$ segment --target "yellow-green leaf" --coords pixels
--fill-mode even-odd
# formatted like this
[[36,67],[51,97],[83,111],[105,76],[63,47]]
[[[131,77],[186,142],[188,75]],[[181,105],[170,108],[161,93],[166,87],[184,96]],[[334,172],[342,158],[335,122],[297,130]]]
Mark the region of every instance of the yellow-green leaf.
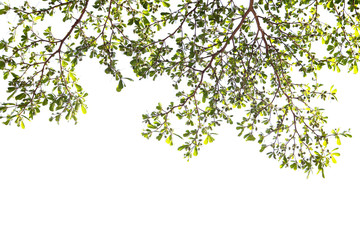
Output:
[[207,135],[206,140],[205,138],[204,143],[205,145],[209,143],[210,141],[210,143],[214,141],[214,139],[211,135]]
[[172,136],[171,135],[167,137],[169,138],[166,139],[166,143],[167,143],[172,146],[173,144],[172,140]]
[[83,114],[86,114],[87,112],[86,107],[83,105],[81,105],[81,109]]
[[356,74],[358,73],[358,69],[357,65],[354,65],[353,69],[353,73]]
[[337,145],[341,145],[341,142],[339,137],[337,137]]
[[204,144],[207,145],[208,143],[208,136],[207,136],[204,141]]
[[327,5],[327,8],[330,8],[331,6],[332,1],[329,1]]
[[76,81],[77,80],[75,74],[74,73],[70,71],[69,74],[70,78],[74,81]]
[[335,160],[334,156],[331,156],[332,161],[333,163],[337,163],[336,158]]
[[164,7],[170,7],[170,4],[166,2],[163,1],[162,3]]
[[327,142],[328,141],[324,140],[323,145],[325,148],[327,146]]
[[25,126],[23,121],[21,121],[21,128],[24,129],[25,129]]
[[198,154],[198,150],[196,146],[193,153],[194,156],[197,156]]

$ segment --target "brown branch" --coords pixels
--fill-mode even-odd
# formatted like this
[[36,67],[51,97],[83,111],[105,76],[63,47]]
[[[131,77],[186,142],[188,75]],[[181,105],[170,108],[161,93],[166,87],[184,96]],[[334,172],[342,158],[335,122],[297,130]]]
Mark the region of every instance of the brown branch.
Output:
[[250,0],[249,8],[248,9],[244,14],[241,20],[241,21],[228,39],[226,39],[224,46],[218,51],[211,55],[211,57],[210,61],[202,71],[201,70],[201,75],[200,80],[198,84],[194,90],[193,93],[188,96],[183,103],[172,107],[171,109],[161,115],[166,115],[175,109],[175,108],[184,106],[187,102],[189,99],[193,98],[203,81],[205,72],[211,67],[212,63],[217,56],[225,51],[226,48],[231,41],[235,36],[242,26],[244,24],[245,20],[253,7],[254,0]]
[[25,105],[23,109],[18,115],[19,117],[23,113],[28,105],[33,102],[37,90],[41,85],[44,74],[45,68],[51,59],[58,53],[60,54],[61,53],[61,49],[63,45],[66,40],[71,34],[77,25],[81,20],[84,14],[89,2],[89,0],[87,0],[83,9],[80,16],[79,17],[72,26],[68,32],[65,36],[60,42],[59,48],[49,56],[49,57],[44,63],[41,72],[40,78],[38,83],[35,88],[30,101]]

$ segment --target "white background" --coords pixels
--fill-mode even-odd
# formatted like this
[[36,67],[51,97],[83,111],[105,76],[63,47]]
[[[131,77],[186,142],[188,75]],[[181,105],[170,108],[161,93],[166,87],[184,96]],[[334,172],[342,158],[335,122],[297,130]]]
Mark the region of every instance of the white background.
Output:
[[318,78],[329,87],[334,83],[338,91],[338,101],[325,104],[330,127],[352,128],[353,139],[343,139],[338,163],[326,169],[326,179],[313,173],[308,180],[305,174],[288,169],[280,169],[278,162],[260,153],[258,144],[244,141],[230,125],[219,128],[215,142],[206,146],[199,152],[199,156],[187,162],[175,148],[154,139],[147,140],[140,135],[143,126],[140,114],[152,110],[159,101],[166,103],[172,97],[172,90],[166,78],[153,82],[149,80],[131,83],[120,93],[115,92],[116,81],[104,74],[102,68],[89,62],[81,65],[78,72],[83,88],[90,93],[87,102],[89,107],[87,115],[80,114],[78,126],[64,121],[60,125],[48,122],[48,112],[44,110],[34,121],[25,123],[26,129],[0,125],[0,240],[7,240],[72,240],[119,239],[130,240],[155,239],[159,240],[240,239],[250,240],[255,239],[299,240],[308,239],[360,239],[360,161],[359,92],[360,86],[359,75],[323,71]]
[[218,130],[219,134],[214,142],[203,148],[199,155],[188,163],[176,149],[154,139],[148,141],[140,135],[142,128],[141,113],[152,110],[158,101],[164,101],[171,96],[171,90],[165,79],[155,82],[150,80],[131,83],[120,94],[115,91],[116,83],[97,66],[84,64],[79,71],[83,86],[89,93],[88,102],[88,114],[81,115],[78,126],[64,121],[59,125],[48,122],[46,111],[26,126],[25,130],[15,127],[1,126],[0,192],[0,239],[7,240],[34,239],[77,239],[227,239],[360,239],[359,155],[360,131],[358,123],[358,91],[360,84],[357,75],[335,74],[331,72],[319,75],[323,82],[336,83],[339,101],[326,105],[327,112],[330,117],[329,125],[352,128],[353,139],[343,139],[338,164],[326,169],[326,179],[313,173],[308,180],[305,174],[288,169],[280,169],[277,161],[267,158],[265,154],[260,154],[258,144],[246,142],[237,136],[234,126],[226,126]]

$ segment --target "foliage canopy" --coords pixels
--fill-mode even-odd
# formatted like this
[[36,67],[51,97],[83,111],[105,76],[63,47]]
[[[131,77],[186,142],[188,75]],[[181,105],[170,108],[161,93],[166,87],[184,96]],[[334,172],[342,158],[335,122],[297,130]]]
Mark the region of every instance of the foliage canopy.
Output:
[[[160,103],[152,113],[142,115],[146,126],[142,134],[148,138],[155,136],[159,140],[164,139],[168,144],[173,145],[173,139],[178,136],[182,142],[178,149],[184,151],[186,159],[198,155],[199,148],[204,144],[214,141],[214,129],[224,122],[231,124],[235,121],[237,131],[248,141],[257,141],[270,158],[278,159],[282,167],[301,169],[309,173],[315,168],[324,175],[324,167],[329,166],[339,154],[333,143],[341,144],[340,137],[351,137],[348,131],[326,130],[327,117],[323,115],[323,109],[311,105],[311,100],[318,98],[323,100],[336,99],[336,89],[325,90],[317,78],[317,72],[324,68],[340,71],[340,67],[357,74],[360,52],[360,25],[359,0],[342,1],[338,0],[287,0],[283,1],[261,0],[238,1],[228,0],[183,0],[179,1],[157,0],[44,0],[36,6],[29,1],[24,1],[19,5],[1,2],[0,14],[17,19],[11,23],[9,37],[0,41],[0,68],[8,85],[8,99],[0,105],[1,117],[6,125],[12,122],[24,128],[24,119],[30,120],[46,106],[53,112],[50,119],[59,122],[61,118],[77,120],[76,116],[79,109],[86,114],[85,98],[87,94],[81,86],[76,74],[76,67],[83,57],[95,58],[118,83],[117,91],[121,91],[129,80],[119,69],[117,53],[127,56],[134,72],[139,79],[150,78],[154,79],[165,74],[172,82],[178,100],[164,106]],[[68,27],[62,36],[52,29],[51,23],[60,20]],[[183,132],[176,132],[171,123],[177,119],[185,123],[187,129]],[[234,110],[243,112],[243,117],[239,119],[231,115]],[[326,49],[320,53],[313,50],[320,45]],[[304,78],[294,77],[291,71],[301,73]]]

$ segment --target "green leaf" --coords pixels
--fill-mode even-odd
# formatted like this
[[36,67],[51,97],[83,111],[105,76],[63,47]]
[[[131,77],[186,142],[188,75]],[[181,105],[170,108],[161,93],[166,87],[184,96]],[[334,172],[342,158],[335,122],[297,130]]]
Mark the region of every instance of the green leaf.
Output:
[[80,103],[78,102],[76,102],[75,107],[75,111],[78,111],[80,106]]
[[[238,134],[238,136],[241,136],[243,133],[245,129],[245,128],[239,128],[239,129],[241,129],[240,133]],[[237,128],[238,129],[238,128]]]
[[16,91],[13,91],[12,94],[9,95],[7,99],[8,100],[9,100],[15,95]]
[[22,93],[18,95],[14,98],[17,100],[20,100],[26,97],[26,94],[24,93]]
[[160,134],[155,138],[159,141],[162,139],[163,135],[164,134]]
[[150,24],[149,20],[145,17],[142,18],[145,25],[149,25]]
[[257,139],[251,134],[250,133],[246,139],[246,141],[254,141]]
[[183,145],[178,148],[179,151],[183,150],[186,146],[187,145]]
[[0,68],[2,71],[5,67],[5,62],[4,61],[0,61]]
[[67,120],[69,120],[71,115],[71,111],[69,111],[65,118]]
[[202,102],[205,103],[206,101],[207,96],[207,92],[204,92],[202,98]]
[[121,92],[121,91],[124,87],[123,81],[121,80],[120,80],[116,89],[117,92]]
[[75,84],[75,86],[78,92],[81,92],[83,90],[81,86],[77,84]]
[[10,8],[8,6],[4,6],[4,8],[2,9],[0,9],[0,15],[3,15],[7,13]]
[[55,106],[55,102],[52,102],[49,107],[50,112],[51,111],[54,111]]
[[267,146],[268,145],[263,144],[261,147],[260,152],[263,152]]
[[48,100],[49,99],[45,98],[42,103],[43,107],[44,106],[48,104]]

